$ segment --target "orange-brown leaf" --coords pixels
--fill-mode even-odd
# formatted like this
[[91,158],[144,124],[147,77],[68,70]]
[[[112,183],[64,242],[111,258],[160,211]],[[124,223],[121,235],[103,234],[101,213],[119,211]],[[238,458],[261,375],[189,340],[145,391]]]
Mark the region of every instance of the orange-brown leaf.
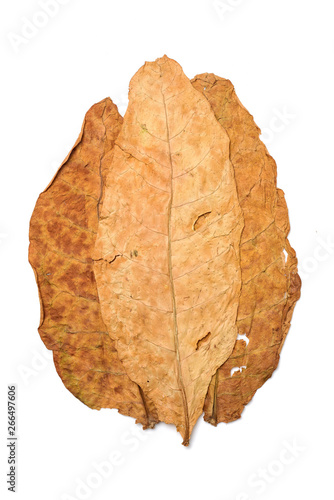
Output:
[[281,349],[288,331],[294,306],[300,295],[300,279],[297,273],[297,261],[295,253],[288,242],[289,222],[283,191],[276,188],[276,164],[259,138],[260,130],[254,122],[252,117],[240,102],[230,81],[205,73],[194,78],[192,84],[206,96],[219,122],[226,131],[230,139],[230,156],[234,169],[239,201],[243,214],[245,223],[241,238],[240,253],[240,261],[242,276],[242,283],[237,322],[238,333],[242,336],[236,343],[230,358],[224,363],[212,380],[204,407],[206,420],[215,425],[220,421],[229,422],[240,417],[245,405],[250,401],[258,388],[270,377],[277,366]]
[[178,64],[165,56],[152,63],[146,63],[131,80],[128,109],[124,121],[109,98],[95,105],[87,113],[79,139],[52,181],[38,199],[31,221],[29,259],[34,270],[40,293],[41,317],[39,332],[46,346],[53,351],[56,368],[66,387],[90,408],[118,408],[120,412],[134,417],[146,427],[153,427],[158,420],[175,424],[187,446],[193,428],[204,407],[205,419],[214,425],[239,418],[244,407],[276,368],[300,289],[296,256],[288,241],[289,219],[283,191],[276,187],[276,164],[259,138],[260,131],[237,97],[231,82],[211,74],[198,75],[191,83]]
[[127,376],[118,358],[114,344],[108,335],[102,318],[93,269],[92,254],[95,243],[105,169],[123,120],[112,101],[108,98],[93,106],[86,115],[80,135],[74,147],[47,188],[39,197],[31,219],[29,259],[34,270],[39,289],[41,310],[39,333],[47,348],[52,350],[57,371],[66,387],[79,399],[92,408],[118,408],[121,413],[135,417],[146,427],[154,424],[154,410],[149,411],[150,404],[142,399],[141,390]]

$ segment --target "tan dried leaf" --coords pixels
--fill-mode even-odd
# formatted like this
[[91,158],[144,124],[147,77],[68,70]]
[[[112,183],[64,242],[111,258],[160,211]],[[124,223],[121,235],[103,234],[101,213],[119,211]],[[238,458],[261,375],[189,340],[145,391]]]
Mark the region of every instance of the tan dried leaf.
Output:
[[243,214],[245,223],[241,238],[240,255],[242,278],[242,286],[238,312],[237,327],[241,339],[236,342],[232,355],[217,372],[211,383],[204,407],[206,420],[215,425],[219,422],[229,422],[239,418],[245,406],[252,398],[255,393],[272,374],[278,364],[280,352],[289,329],[294,306],[300,295],[301,282],[297,272],[297,261],[295,252],[291,247],[287,238],[290,229],[287,209],[283,191],[276,188],[276,164],[259,138],[260,130],[254,122],[253,118],[240,102],[230,81],[211,74],[205,74],[196,76],[192,82],[195,88],[203,93],[208,100],[218,120],[230,138],[230,157],[235,173],[239,201]]
[[236,318],[240,289],[239,243],[243,220],[237,196],[233,170],[229,158],[229,138],[217,121],[207,99],[193,87],[179,65],[165,56],[153,63],[146,63],[131,80],[128,107],[121,131],[116,141],[109,173],[106,180],[104,200],[96,243],[94,270],[98,288],[103,318],[111,337],[115,342],[119,357],[131,379],[141,387],[146,397],[154,403],[159,420],[176,425],[187,446],[194,425],[201,414],[209,383],[216,370],[230,355],[236,339]]

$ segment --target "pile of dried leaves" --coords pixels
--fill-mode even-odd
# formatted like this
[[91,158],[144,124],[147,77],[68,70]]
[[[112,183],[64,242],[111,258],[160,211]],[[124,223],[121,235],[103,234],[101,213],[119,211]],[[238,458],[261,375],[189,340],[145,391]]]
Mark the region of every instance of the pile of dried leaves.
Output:
[[49,185],[39,197],[31,219],[29,259],[34,270],[40,294],[41,314],[39,333],[48,349],[52,349],[57,372],[70,392],[91,408],[117,408],[122,414],[132,416],[147,429],[160,421],[175,424],[187,446],[194,425],[203,412],[205,420],[214,425],[239,419],[244,407],[277,367],[281,349],[288,331],[294,306],[300,295],[300,284],[295,253],[288,242],[289,220],[283,192],[276,187],[276,164],[259,138],[260,130],[239,100],[230,81],[211,74],[198,75],[190,82],[178,64],[165,56],[152,63],[146,63],[130,81],[129,103],[124,120],[109,97],[93,106],[86,115],[79,138]]

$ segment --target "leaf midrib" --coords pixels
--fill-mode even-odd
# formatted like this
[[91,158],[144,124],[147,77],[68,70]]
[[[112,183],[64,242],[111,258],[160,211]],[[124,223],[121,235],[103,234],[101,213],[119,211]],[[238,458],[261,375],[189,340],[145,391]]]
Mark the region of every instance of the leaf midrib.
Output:
[[171,293],[172,303],[173,324],[174,342],[176,355],[177,369],[177,378],[181,393],[184,411],[185,423],[185,430],[183,444],[188,446],[189,442],[189,413],[186,392],[182,372],[180,360],[177,317],[176,302],[174,282],[173,278],[172,263],[172,217],[173,195],[173,165],[170,141],[170,137],[167,111],[165,98],[162,88],[161,90],[165,115],[168,151],[170,166],[170,199],[168,207],[168,267]]

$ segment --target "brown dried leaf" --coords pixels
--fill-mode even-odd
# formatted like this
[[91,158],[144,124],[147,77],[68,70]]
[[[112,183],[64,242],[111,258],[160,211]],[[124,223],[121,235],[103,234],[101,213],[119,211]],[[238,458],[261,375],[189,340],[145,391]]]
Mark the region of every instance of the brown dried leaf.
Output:
[[194,425],[203,410],[203,404],[211,378],[218,368],[230,355],[236,339],[235,324],[240,288],[239,243],[243,222],[229,156],[229,141],[226,133],[217,121],[207,99],[193,87],[179,65],[165,56],[153,63],[146,63],[131,80],[128,107],[121,132],[116,141],[113,158],[106,181],[104,200],[96,243],[94,268],[104,321],[111,336],[115,341],[119,357],[131,379],[135,381],[155,406],[159,420],[176,425],[187,446]]
[[144,400],[141,389],[128,378],[117,356],[113,341],[109,337],[102,319],[93,270],[92,253],[95,243],[103,178],[110,160],[114,143],[122,124],[122,119],[112,101],[108,98],[90,108],[86,115],[80,135],[72,150],[45,191],[40,195],[31,219],[29,260],[34,270],[40,293],[41,317],[39,333],[47,348],[52,350],[57,371],[66,387],[79,399],[91,408],[117,408],[122,413],[134,417],[146,427],[155,424],[154,409]]
[[[40,334],[46,346],[53,351],[56,368],[66,387],[90,408],[118,408],[121,413],[135,417],[146,429],[160,420],[176,425],[187,445],[193,427],[204,407],[205,419],[213,424],[235,420],[260,386],[269,378],[276,367],[300,290],[296,256],[287,239],[289,220],[283,192],[276,188],[276,165],[259,138],[259,130],[252,117],[240,103],[230,81],[207,74],[197,76],[190,84],[179,65],[166,57],[147,64],[131,80],[129,106],[124,123],[112,101],[107,99],[93,106],[87,114],[79,139],[47,189],[40,195],[31,220],[29,260],[34,269],[40,293],[41,313]],[[238,332],[243,340],[235,341]],[[105,195],[102,209],[102,191]],[[94,266],[92,257],[95,244]]]
[[245,406],[277,367],[280,352],[289,329],[293,309],[300,295],[301,282],[297,272],[297,261],[295,253],[288,242],[289,224],[288,214],[283,191],[276,188],[276,164],[259,138],[260,130],[254,122],[252,117],[240,102],[230,81],[217,77],[212,74],[203,74],[194,78],[193,85],[206,96],[219,122],[226,131],[230,139],[230,156],[234,169],[239,201],[243,213],[245,224],[241,238],[240,253],[242,284],[237,323],[238,333],[248,338],[249,344],[244,340],[238,340],[230,357],[217,372],[211,383],[205,403],[205,419],[214,425],[221,421],[229,422],[239,418]]

